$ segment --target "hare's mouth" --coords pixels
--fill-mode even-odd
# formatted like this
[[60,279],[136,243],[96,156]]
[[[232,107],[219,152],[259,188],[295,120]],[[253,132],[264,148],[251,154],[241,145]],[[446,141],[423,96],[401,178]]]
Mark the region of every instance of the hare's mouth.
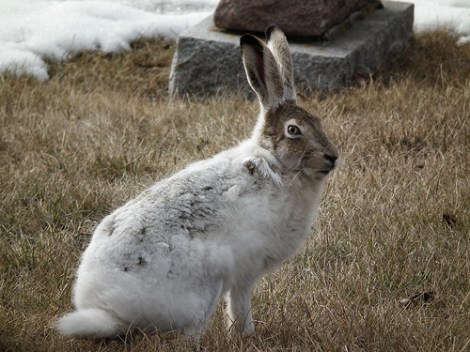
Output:
[[325,175],[327,175],[334,169],[324,169],[320,170],[317,170],[317,172]]
[[336,167],[336,163],[333,163],[327,167],[325,167],[322,169],[315,170],[317,171],[315,172],[325,175],[327,175],[333,171]]
[[326,175],[330,173],[331,172],[336,169],[336,163],[331,163],[331,165],[326,168],[325,168],[318,170],[318,172]]
[[317,172],[322,174],[327,175],[335,169],[337,165],[336,158],[327,158],[328,160],[327,165],[323,165],[323,168],[318,170],[317,171]]
[[332,170],[333,169],[322,169],[308,168],[304,168],[300,170],[299,171],[299,172],[309,177],[318,178],[322,178],[328,175]]

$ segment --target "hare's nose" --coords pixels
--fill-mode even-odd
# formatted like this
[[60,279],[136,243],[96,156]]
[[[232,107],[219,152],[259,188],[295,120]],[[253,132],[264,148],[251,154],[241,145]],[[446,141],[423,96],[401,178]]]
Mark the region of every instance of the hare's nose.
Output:
[[335,163],[338,158],[338,157],[339,156],[335,155],[324,154],[325,159],[329,161],[331,163],[332,167],[332,169],[335,165]]

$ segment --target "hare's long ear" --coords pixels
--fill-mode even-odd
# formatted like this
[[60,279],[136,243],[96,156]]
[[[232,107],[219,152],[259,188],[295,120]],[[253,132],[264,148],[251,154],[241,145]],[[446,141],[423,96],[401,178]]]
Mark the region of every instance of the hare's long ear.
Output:
[[278,64],[284,88],[284,95],[283,97],[286,102],[295,103],[296,101],[296,94],[295,90],[292,57],[289,49],[288,42],[284,34],[280,28],[274,25],[270,25],[266,30],[266,39],[268,48],[269,48]]
[[266,110],[280,106],[284,101],[283,96],[284,96],[282,80],[280,74],[279,67],[273,55],[268,47],[258,38],[249,34],[241,36],[240,43],[243,62],[248,81],[250,85],[257,95],[261,103],[262,107]]

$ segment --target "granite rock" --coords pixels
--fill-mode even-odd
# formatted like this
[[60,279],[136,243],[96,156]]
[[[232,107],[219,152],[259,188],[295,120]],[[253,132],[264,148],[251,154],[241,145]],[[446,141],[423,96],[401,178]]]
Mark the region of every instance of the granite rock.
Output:
[[[354,81],[355,75],[368,75],[387,63],[392,56],[400,52],[409,42],[413,35],[413,26],[414,8],[412,4],[400,2],[383,1],[384,8],[376,11],[362,20],[358,21],[347,30],[336,36],[332,40],[322,41],[315,40],[289,41],[293,60],[295,81],[297,86],[303,90],[316,90],[323,91],[350,86]],[[203,96],[225,92],[243,92],[250,96],[252,91],[248,85],[242,63],[239,44],[240,36],[214,27],[213,19],[211,15],[199,24],[182,33],[178,38],[176,52],[174,56],[170,76],[169,89],[171,96],[192,95]]]
[[214,16],[214,23],[218,28],[246,32],[263,32],[266,27],[273,23],[279,26],[287,36],[312,37],[319,37],[329,29],[345,19],[354,12],[369,4],[379,5],[379,0],[291,0],[287,1],[283,0],[221,0],[216,8]]

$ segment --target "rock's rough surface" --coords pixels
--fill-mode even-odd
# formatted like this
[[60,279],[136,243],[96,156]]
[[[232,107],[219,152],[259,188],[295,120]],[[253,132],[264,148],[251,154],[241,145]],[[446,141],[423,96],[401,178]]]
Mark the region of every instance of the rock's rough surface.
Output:
[[266,27],[273,23],[277,25],[289,36],[318,37],[335,25],[342,21],[355,11],[371,3],[377,5],[380,0],[262,0],[221,0],[216,9],[214,16],[214,23],[219,28],[239,31],[258,32],[263,32]]
[[[316,41],[312,40],[297,42],[290,41],[296,85],[307,90],[324,90],[349,86],[353,83],[355,74],[369,74],[388,61],[391,53],[399,52],[412,38],[413,18],[413,4],[389,1],[383,1],[384,8],[374,12],[363,20],[359,20],[348,29],[328,41]],[[177,48],[172,65],[169,87],[171,95],[204,95],[216,93],[220,91],[242,91],[250,94],[251,90],[247,83],[241,59],[239,43],[240,36],[222,31],[214,27],[212,16],[178,36]]]

